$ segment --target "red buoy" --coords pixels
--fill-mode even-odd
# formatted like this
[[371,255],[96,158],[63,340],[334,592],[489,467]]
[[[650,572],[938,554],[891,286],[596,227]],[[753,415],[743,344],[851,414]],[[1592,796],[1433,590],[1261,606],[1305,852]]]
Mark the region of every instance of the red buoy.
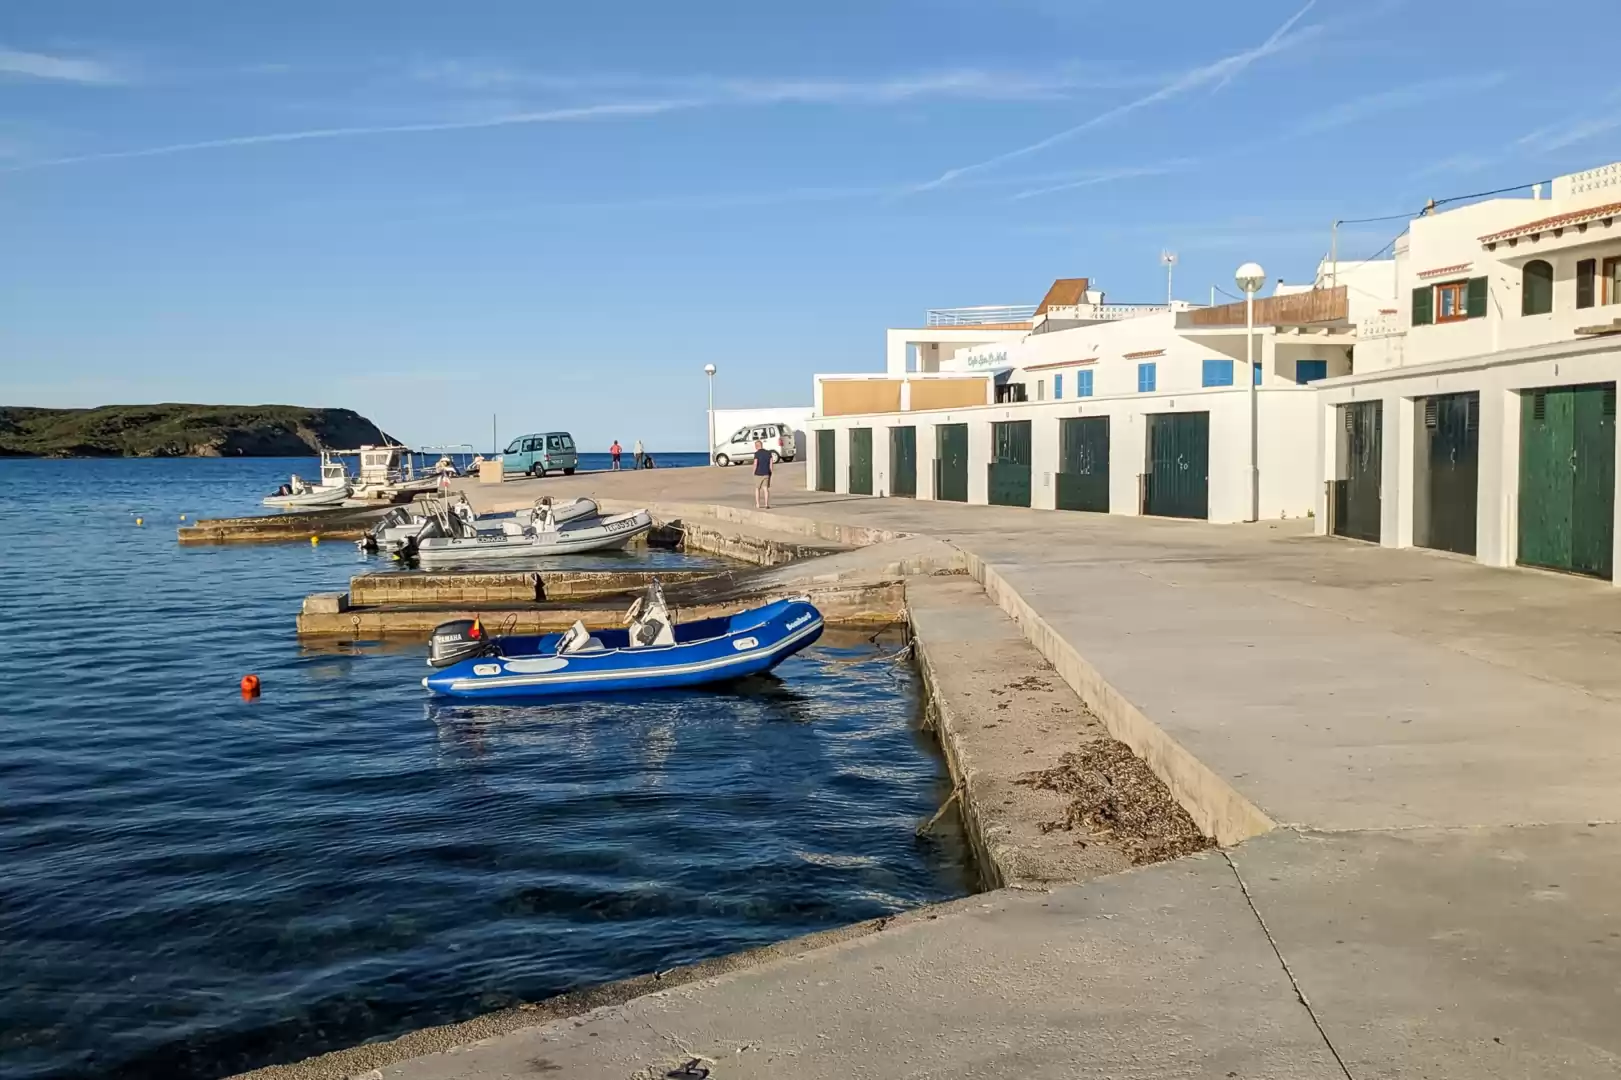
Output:
[[261,688],[259,678],[253,674],[247,674],[241,679],[240,686],[242,695],[246,698],[259,696]]

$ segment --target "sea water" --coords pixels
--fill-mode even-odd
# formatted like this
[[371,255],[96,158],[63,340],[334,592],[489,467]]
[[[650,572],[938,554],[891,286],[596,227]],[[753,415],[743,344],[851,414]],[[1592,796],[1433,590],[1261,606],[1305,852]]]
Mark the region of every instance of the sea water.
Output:
[[[971,880],[958,839],[917,840],[914,831],[948,793],[941,760],[917,729],[919,686],[909,666],[860,637],[813,648],[750,688],[506,707],[436,704],[422,695],[422,646],[297,642],[292,619],[305,593],[342,589],[351,574],[388,565],[344,543],[179,547],[179,518],[253,513],[260,495],[308,463],[271,460],[0,461],[0,608],[6,615],[0,662],[0,1077],[211,1077],[303,1056],[964,894]],[[262,679],[262,697],[244,701],[237,684],[249,672]]]

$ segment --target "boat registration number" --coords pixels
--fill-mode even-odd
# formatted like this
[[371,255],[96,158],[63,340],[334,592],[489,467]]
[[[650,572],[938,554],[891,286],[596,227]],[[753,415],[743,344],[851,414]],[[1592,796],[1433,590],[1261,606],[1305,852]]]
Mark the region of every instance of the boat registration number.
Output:
[[609,532],[615,533],[630,530],[635,528],[640,524],[637,519],[632,518],[617,522],[611,522],[604,525],[605,529]]

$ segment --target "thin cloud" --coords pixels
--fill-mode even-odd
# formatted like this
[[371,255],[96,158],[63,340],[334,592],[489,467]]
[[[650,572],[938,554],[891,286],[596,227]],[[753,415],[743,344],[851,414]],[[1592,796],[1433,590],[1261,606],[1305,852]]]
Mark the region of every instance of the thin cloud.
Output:
[[1069,180],[1018,192],[1010,197],[1014,202],[1054,193],[1095,186],[1121,180],[1170,174],[1197,164],[1191,158],[1157,165],[1120,167],[1115,169],[1099,170],[1081,174]]
[[1316,0],[1309,1],[1260,45],[1184,72],[1152,92],[1107,110],[1085,121],[1033,143],[971,164],[950,169],[931,181],[917,186],[914,190],[922,192],[943,186],[966,174],[993,167],[1040,151],[1087,131],[1149,106],[1177,97],[1214,82],[1223,86],[1258,60],[1283,51],[1316,35],[1317,29],[1312,27],[1293,34],[1293,27],[1315,6]]
[[1621,127],[1621,112],[1612,111],[1605,114],[1580,120],[1570,124],[1550,126],[1531,133],[1515,141],[1517,146],[1538,153],[1547,153],[1567,147]]
[[493,63],[453,60],[420,65],[411,72],[415,80],[463,91],[520,90],[599,94],[612,92],[703,97],[717,104],[762,105],[789,103],[840,105],[884,105],[924,99],[1022,100],[1058,99],[1082,90],[1141,86],[1146,82],[1143,76],[1092,75],[1063,70],[1038,74],[965,68],[868,78],[815,76],[758,78],[754,77],[681,76],[669,77],[605,73],[577,75],[540,72]]
[[98,61],[82,58],[64,57],[18,50],[0,46],[0,75],[51,81],[58,81],[92,85],[111,85],[125,81],[119,73],[109,66]]
[[472,120],[331,128],[251,135],[33,161],[0,169],[1,174],[94,162],[158,157],[250,146],[359,137],[482,129],[524,125],[649,116],[694,108],[702,103],[694,101],[665,100],[592,105],[508,114]]
[[1321,133],[1351,125],[1382,114],[1425,105],[1448,98],[1489,89],[1502,83],[1508,77],[1503,71],[1422,81],[1351,99],[1308,117],[1291,131],[1297,136]]

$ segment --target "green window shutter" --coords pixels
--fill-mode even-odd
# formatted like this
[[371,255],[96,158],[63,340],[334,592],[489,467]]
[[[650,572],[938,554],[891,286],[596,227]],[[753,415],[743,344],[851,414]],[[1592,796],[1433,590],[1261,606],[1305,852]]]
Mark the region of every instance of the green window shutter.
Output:
[[1412,295],[1412,326],[1428,325],[1433,322],[1433,287],[1425,286],[1414,289]]
[[1487,313],[1488,283],[1488,277],[1470,278],[1467,283],[1467,302],[1466,313],[1468,318],[1484,317]]

